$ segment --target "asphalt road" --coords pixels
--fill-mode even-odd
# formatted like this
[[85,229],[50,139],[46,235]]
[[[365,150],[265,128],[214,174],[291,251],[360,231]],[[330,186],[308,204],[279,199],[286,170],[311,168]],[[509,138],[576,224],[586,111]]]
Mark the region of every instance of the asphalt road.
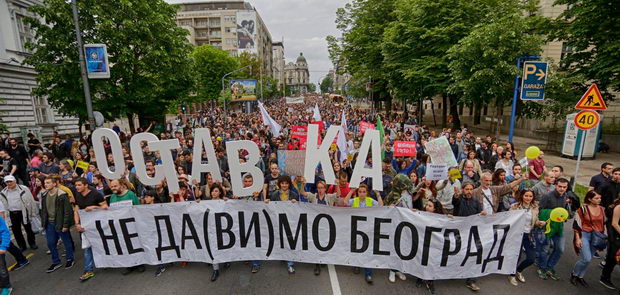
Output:
[[[191,263],[184,267],[177,263],[157,278],[154,275],[156,267],[149,265],[144,273],[132,273],[123,277],[120,269],[97,269],[95,277],[85,282],[80,282],[79,277],[82,272],[83,258],[81,248],[76,255],[76,265],[70,269],[62,268],[51,274],[44,272],[51,263],[51,257],[45,253],[47,249],[44,238],[40,234],[37,238],[40,248],[35,251],[28,250],[25,254],[34,253],[31,264],[22,269],[9,272],[14,289],[13,294],[130,294],[134,295],[147,294],[329,294],[397,294],[430,294],[425,288],[416,288],[415,278],[408,276],[406,281],[388,282],[388,270],[374,270],[374,285],[368,285],[364,280],[363,273],[354,274],[351,267],[343,266],[328,267],[324,266],[320,275],[316,277],[313,272],[314,265],[306,264],[296,264],[296,275],[288,276],[286,269],[286,263],[278,261],[265,262],[257,274],[251,274],[249,264],[239,262],[233,263],[229,269],[222,268],[221,277],[215,282],[210,282],[211,266],[200,263]],[[562,278],[560,281],[542,280],[536,276],[535,266],[530,267],[524,273],[527,282],[516,287],[509,284],[507,276],[493,275],[478,279],[478,284],[482,290],[478,294],[546,294],[619,294],[618,291],[610,291],[598,283],[601,270],[598,265],[601,259],[594,259],[589,268],[585,279],[590,283],[590,288],[575,287],[569,283],[568,279],[576,258],[571,246],[572,234],[567,240],[566,250],[556,270]],[[435,281],[436,294],[474,294],[465,285],[464,280]],[[612,278],[617,286],[620,286],[620,273],[617,267]],[[7,265],[14,263],[12,256],[7,254]],[[568,224],[565,233],[570,234]]]

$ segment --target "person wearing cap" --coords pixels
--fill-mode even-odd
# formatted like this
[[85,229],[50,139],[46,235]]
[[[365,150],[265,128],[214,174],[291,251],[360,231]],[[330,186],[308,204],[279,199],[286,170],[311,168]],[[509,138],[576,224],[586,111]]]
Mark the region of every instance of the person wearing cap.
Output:
[[28,243],[33,250],[38,248],[36,244],[34,233],[31,226],[31,221],[37,217],[39,212],[38,207],[28,187],[17,184],[15,177],[11,175],[4,176],[4,181],[7,186],[0,192],[0,201],[2,202],[5,209],[9,213],[9,217],[8,221],[11,226],[16,241],[22,252],[28,248],[22,232],[22,224],[26,232]]

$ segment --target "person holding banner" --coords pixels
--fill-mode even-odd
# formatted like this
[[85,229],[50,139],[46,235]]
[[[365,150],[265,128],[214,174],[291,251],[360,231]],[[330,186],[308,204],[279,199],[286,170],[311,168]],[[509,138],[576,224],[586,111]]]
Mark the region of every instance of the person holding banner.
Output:
[[[509,281],[512,285],[517,286],[518,282],[525,283],[525,278],[522,273],[527,268],[535,262],[536,254],[536,249],[533,242],[534,238],[531,233],[534,228],[544,226],[547,222],[538,220],[539,209],[538,205],[535,201],[535,195],[533,191],[529,190],[524,190],[517,194],[516,203],[511,206],[509,210],[525,210],[525,217],[526,221],[521,244],[521,249],[523,249],[525,253],[525,259],[519,263],[516,269],[516,273],[510,276]],[[523,253],[520,251],[518,261],[520,261]]]
[[[98,192],[89,188],[88,181],[84,178],[77,178],[74,183],[77,193],[75,197],[74,212],[74,220],[76,228],[82,234],[85,230],[80,223],[80,217],[79,210],[91,211],[97,209],[107,209],[108,206],[102,195]],[[81,235],[83,248],[84,248],[84,272],[80,277],[80,281],[85,281],[93,277],[94,277],[94,262],[92,250],[89,244],[85,249],[84,247],[85,241],[84,242],[85,237]]]
[[[224,195],[224,190],[223,188],[220,184],[216,183],[215,184],[211,186],[210,193],[209,195],[211,200],[217,201],[218,200],[223,200],[225,201],[229,199]],[[211,282],[215,281],[219,278],[220,272],[220,268],[218,263],[213,263],[212,266],[213,270],[211,278]],[[230,265],[229,261],[228,263],[225,263],[225,266],[228,268]]]
[[[330,206],[334,206],[338,199],[337,194],[327,194],[327,185],[324,181],[320,181],[316,184],[317,192],[316,194],[311,193],[305,191],[305,184],[305,180],[302,176],[302,182],[304,183],[301,187],[301,195],[308,199],[310,203]],[[320,275],[321,269],[321,264],[315,264],[314,275]]]
[[492,185],[492,174],[489,172],[483,172],[481,179],[481,185],[474,190],[474,197],[481,203],[483,207],[483,211],[488,214],[492,214],[498,212],[499,206],[502,200],[502,196],[508,194],[512,192],[513,188],[518,187],[521,182],[526,179],[523,177],[512,182],[508,184],[495,186]]
[[[365,184],[360,184],[358,188],[350,191],[347,195],[344,201],[351,207],[358,208],[365,208],[372,207],[383,206],[383,201],[378,193],[377,196],[378,200],[372,199],[368,194],[368,186]],[[368,284],[373,284],[372,273],[372,269],[368,268],[364,268],[365,275],[365,279]],[[354,266],[353,270],[355,274],[359,273],[359,268]],[[358,196],[352,199],[350,199],[355,192]]]
[[[454,209],[453,216],[463,216],[461,217],[476,215],[478,214],[483,215],[487,215],[487,212],[484,212],[482,205],[474,196],[474,184],[471,182],[464,182],[462,186],[462,191],[456,188],[452,202]],[[475,278],[467,278],[466,281],[466,286],[471,290],[476,292],[480,290],[480,286],[477,286]]]
[[[289,201],[295,203],[299,201],[299,197],[298,193],[290,189],[293,187],[291,177],[287,175],[280,175],[277,181],[277,185],[279,189],[271,193],[268,199],[264,199],[265,203],[269,203],[271,201]],[[295,275],[294,261],[287,261],[287,270],[289,275]]]

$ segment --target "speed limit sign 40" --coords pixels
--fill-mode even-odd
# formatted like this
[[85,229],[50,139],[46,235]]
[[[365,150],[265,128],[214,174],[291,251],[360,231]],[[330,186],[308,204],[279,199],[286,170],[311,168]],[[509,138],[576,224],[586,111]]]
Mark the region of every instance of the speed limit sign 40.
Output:
[[574,119],[574,122],[577,128],[584,130],[588,130],[593,128],[597,126],[598,125],[600,121],[600,117],[598,113],[594,111],[590,110],[583,110],[576,115]]

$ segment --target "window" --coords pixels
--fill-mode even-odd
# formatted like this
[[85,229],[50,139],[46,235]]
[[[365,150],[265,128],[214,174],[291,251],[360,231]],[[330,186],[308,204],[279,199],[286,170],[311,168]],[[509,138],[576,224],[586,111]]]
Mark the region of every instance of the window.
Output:
[[237,43],[237,39],[232,39],[228,38],[225,40],[226,44],[232,45],[236,45]]
[[224,21],[227,22],[231,22],[235,23],[236,21],[236,17],[234,16],[224,16]]
[[213,18],[215,19],[210,19],[209,24],[212,27],[217,27],[221,26],[220,18]]
[[219,30],[213,30],[211,31],[209,36],[215,38],[221,38],[221,31]]
[[46,99],[41,97],[35,97],[34,99],[34,103],[36,120],[38,124],[45,124],[54,123],[52,110],[48,104]]
[[196,26],[201,27],[205,27],[209,24],[208,23],[206,19],[198,19],[200,20],[196,20]]
[[234,56],[238,56],[238,54],[237,50],[229,50],[228,53],[229,51],[229,55]]
[[192,25],[192,21],[190,20],[181,20],[177,21],[178,25],[181,26],[190,26]]
[[574,51],[573,47],[568,44],[565,42],[562,43],[562,48],[560,60],[564,60],[567,56],[573,53]]
[[206,30],[197,30],[196,32],[196,36],[199,37],[207,37],[208,35],[208,31]]
[[236,29],[232,27],[226,27],[225,30],[226,33],[236,33]]
[[33,42],[34,39],[32,31],[30,27],[30,25],[25,22],[25,16],[20,14],[16,14],[15,22],[18,29],[19,39],[19,41],[21,45],[21,49],[22,51],[27,52],[26,45],[28,42]]

